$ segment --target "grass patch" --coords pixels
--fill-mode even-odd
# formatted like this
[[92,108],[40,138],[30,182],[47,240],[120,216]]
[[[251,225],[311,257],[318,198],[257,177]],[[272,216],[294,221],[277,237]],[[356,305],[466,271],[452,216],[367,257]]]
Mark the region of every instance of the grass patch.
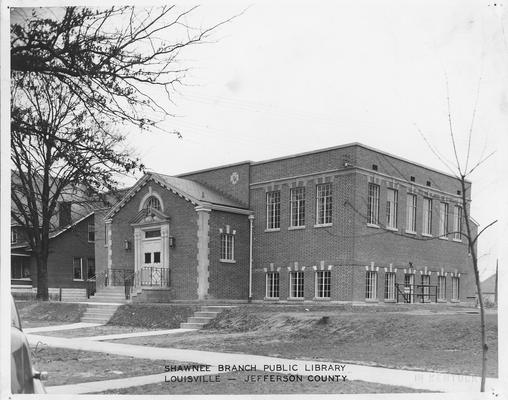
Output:
[[[293,310],[278,313],[251,307],[238,307],[223,312],[204,330],[179,337],[163,336],[123,339],[118,342],[151,346],[193,349],[208,351],[232,352],[290,358],[330,361],[409,369],[476,375],[481,373],[481,358],[479,314],[431,313],[420,315],[405,312],[385,313],[357,313],[338,312],[330,308],[326,310],[299,312]],[[489,347],[488,376],[497,376],[497,314],[489,314],[487,318],[487,338]]]
[[129,333],[138,332],[146,332],[147,329],[136,327],[124,326],[104,325],[99,326],[74,329],[63,330],[57,331],[45,331],[37,332],[37,335],[57,337],[72,338],[89,337],[103,335],[108,335]]
[[86,309],[86,305],[84,304],[57,302],[31,301],[21,301],[16,303],[17,308],[22,322],[22,327],[33,327],[55,325],[80,322],[81,317]]
[[[361,381],[314,382],[309,382],[304,375],[302,382],[287,382],[275,381],[280,374],[268,374],[274,381],[257,380],[257,376],[268,375],[258,372],[242,373],[229,373],[217,375],[213,375],[207,378],[208,382],[163,382],[155,384],[105,391],[99,394],[197,394],[201,395],[222,394],[301,394],[305,393],[314,394],[372,393],[397,393],[426,392],[423,390],[418,390],[397,386],[386,385]],[[254,377],[254,382],[245,382],[248,377]],[[217,376],[219,381],[212,381]]]
[[198,310],[200,306],[188,305],[164,304],[127,304],[119,307],[107,324],[110,325],[125,326],[140,327],[152,329],[174,329],[180,327],[180,323],[184,322]]
[[95,381],[124,378],[133,376],[148,375],[155,374],[164,372],[164,365],[175,364],[169,361],[159,360],[142,359],[105,353],[81,351],[61,348],[41,347],[32,347],[32,353],[35,369],[48,372],[48,381],[45,382],[45,386],[55,386]]

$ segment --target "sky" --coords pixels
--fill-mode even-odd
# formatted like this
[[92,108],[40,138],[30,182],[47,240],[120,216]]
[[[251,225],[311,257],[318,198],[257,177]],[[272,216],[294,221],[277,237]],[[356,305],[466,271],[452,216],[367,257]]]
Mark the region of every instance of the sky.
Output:
[[[456,139],[458,159],[465,166],[469,134],[471,130],[469,168],[488,157],[469,177],[473,184],[472,215],[482,227],[503,216],[501,211],[506,204],[506,189],[502,183],[504,165],[502,161],[508,124],[508,28],[505,4],[485,1],[424,1],[338,2],[280,1],[274,2],[213,2],[202,5],[186,20],[193,26],[206,27],[235,15],[239,16],[215,31],[208,43],[187,49],[180,55],[180,64],[191,68],[169,107],[175,117],[165,122],[165,129],[179,131],[184,138],[159,132],[148,134],[130,131],[129,142],[150,170],[168,174],[175,174],[247,160],[256,161],[354,142],[359,142],[386,152],[447,172],[456,165],[450,134],[450,125]],[[501,250],[502,220],[486,231],[479,241],[479,259],[482,278],[492,274]]]
[[[235,16],[232,20],[216,29],[205,43],[182,50],[177,65],[190,69],[169,103],[155,90],[152,94],[174,116],[163,123],[164,130],[181,132],[182,138],[158,131],[147,133],[126,127],[127,143],[150,170],[172,175],[247,160],[256,161],[354,142],[358,142],[445,172],[456,166],[450,133],[450,125],[456,139],[458,159],[464,168],[471,130],[469,168],[488,157],[469,177],[473,184],[472,216],[482,227],[505,216],[507,190],[502,181],[506,168],[502,162],[508,124],[508,27],[505,4],[492,1],[319,1],[287,0],[270,1],[218,0],[201,4],[184,22],[200,30]],[[486,231],[479,241],[479,259],[482,278],[492,274],[503,249],[502,234],[507,230],[502,220]],[[178,10],[188,9],[196,4],[184,2],[176,4]],[[58,13],[56,8],[46,12]]]

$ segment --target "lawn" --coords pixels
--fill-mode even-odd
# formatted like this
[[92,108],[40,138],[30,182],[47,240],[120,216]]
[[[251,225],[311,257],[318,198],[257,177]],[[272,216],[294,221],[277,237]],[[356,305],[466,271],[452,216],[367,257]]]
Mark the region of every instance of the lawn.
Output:
[[[100,394],[168,394],[176,395],[189,394],[209,395],[216,394],[293,394],[341,394],[348,393],[352,394],[363,393],[404,393],[427,392],[423,390],[416,390],[399,386],[393,386],[361,381],[314,382],[310,382],[304,376],[301,382],[277,382],[277,377],[284,378],[281,374],[267,374],[268,380],[264,382],[262,373],[256,372],[249,373],[243,372],[241,373],[228,373],[218,375],[218,382],[214,381],[215,376],[207,377],[207,382],[163,382],[156,384],[140,386],[101,392]],[[258,381],[258,375],[263,379]]]
[[25,328],[45,326],[67,324],[80,322],[81,317],[87,308],[85,304],[59,302],[27,301],[16,301],[16,305],[22,322],[22,327]]
[[[121,339],[116,342],[162,347],[170,347],[225,352],[233,352],[290,358],[343,362],[408,369],[480,375],[481,350],[480,345],[479,315],[463,313],[404,312],[384,313],[337,312],[332,309],[303,312],[293,310],[285,312],[264,311],[262,307],[251,307],[245,306],[225,311],[202,331],[194,332],[181,337],[159,336]],[[487,333],[489,349],[488,376],[497,376],[497,314],[488,314],[487,319]]]
[[45,382],[45,386],[54,386],[104,380],[156,374],[164,372],[164,365],[168,365],[175,364],[170,361],[133,358],[128,356],[73,350],[61,348],[44,347],[32,347],[32,352],[35,369],[48,372],[48,381]]

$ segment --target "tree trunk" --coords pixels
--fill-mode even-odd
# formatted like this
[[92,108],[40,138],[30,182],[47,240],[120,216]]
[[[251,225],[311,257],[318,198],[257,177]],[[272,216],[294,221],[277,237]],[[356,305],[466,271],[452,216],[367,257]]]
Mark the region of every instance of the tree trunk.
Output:
[[48,284],[47,260],[47,255],[45,258],[41,255],[36,257],[37,273],[37,292],[36,299],[46,301],[49,299]]

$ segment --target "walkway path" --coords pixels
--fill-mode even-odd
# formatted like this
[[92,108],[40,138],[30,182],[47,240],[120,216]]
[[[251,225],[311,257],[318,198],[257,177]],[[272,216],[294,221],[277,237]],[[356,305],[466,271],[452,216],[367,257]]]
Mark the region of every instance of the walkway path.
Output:
[[93,336],[84,338],[87,340],[99,341],[104,340],[112,340],[128,338],[137,337],[154,336],[163,335],[167,335],[185,333],[196,331],[198,329],[187,329],[177,328],[179,329],[157,330],[125,333],[119,334],[114,334]]
[[54,325],[30,328],[24,328],[23,330],[26,334],[38,332],[44,332],[57,331],[74,329],[94,327],[103,325],[102,324],[92,323],[84,323],[80,322],[76,323],[61,325]]
[[[412,388],[445,392],[479,392],[480,378],[473,376],[413,371],[347,364],[343,372],[315,372],[317,365],[330,367],[339,363],[326,363],[252,355],[229,353],[223,353],[171,348],[163,348],[116,343],[93,341],[86,338],[71,339],[33,335],[27,335],[30,344],[41,342],[51,347],[58,347],[86,351],[101,352],[154,360],[170,360],[185,363],[196,363],[214,366],[223,365],[256,365],[258,372],[267,369],[274,372],[305,375],[347,375],[347,380],[359,380],[390,385],[403,386]],[[488,378],[485,390],[499,392],[501,388],[498,379]],[[125,386],[120,387],[136,386],[143,383],[131,384],[134,378],[114,380]],[[147,384],[153,382],[149,379],[156,379],[150,374]],[[140,377],[136,382],[143,382],[144,378]],[[286,370],[276,370],[282,367]]]

